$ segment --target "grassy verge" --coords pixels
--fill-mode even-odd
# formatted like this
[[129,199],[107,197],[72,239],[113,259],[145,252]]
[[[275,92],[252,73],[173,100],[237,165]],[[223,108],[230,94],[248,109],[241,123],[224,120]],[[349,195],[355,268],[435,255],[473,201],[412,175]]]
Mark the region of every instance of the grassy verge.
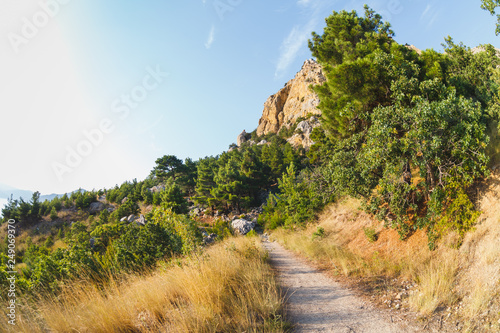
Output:
[[[273,232],[272,237],[294,252],[302,255],[336,275],[355,277],[363,280],[364,286],[380,296],[384,296],[394,305],[400,303],[425,315],[430,315],[439,308],[446,308],[453,305],[458,300],[454,290],[459,264],[459,251],[443,244],[438,251],[430,251],[427,246],[427,236],[422,232],[417,232],[405,241],[401,241],[395,230],[386,229],[379,223],[357,209],[358,204],[354,199],[343,203],[330,207],[320,216],[319,221],[302,230],[290,230],[280,229]],[[397,284],[396,280],[405,282],[405,286],[412,285],[412,291]],[[395,303],[396,294],[400,294]]]
[[[255,237],[231,239],[211,247],[198,257],[178,261],[175,265],[170,264],[146,276],[129,276],[122,282],[112,282],[103,289],[86,283],[68,285],[60,297],[29,302],[19,309],[16,332],[155,332],[159,331],[178,332],[284,332],[286,325],[282,316],[282,297],[272,272],[266,261],[266,255]],[[8,330],[7,324],[2,322],[4,332]]]

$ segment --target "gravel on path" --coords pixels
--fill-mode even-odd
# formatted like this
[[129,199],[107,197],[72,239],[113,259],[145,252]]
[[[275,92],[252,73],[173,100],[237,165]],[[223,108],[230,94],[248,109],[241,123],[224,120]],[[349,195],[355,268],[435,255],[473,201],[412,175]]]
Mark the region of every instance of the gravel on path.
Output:
[[307,264],[277,243],[264,240],[263,244],[269,253],[271,265],[277,270],[280,284],[286,294],[286,301],[285,310],[289,320],[294,326],[295,332],[365,332],[373,333],[392,332],[396,333],[409,332],[418,332],[400,319],[396,318],[386,311],[374,307],[357,296],[350,290],[345,288],[324,274]]

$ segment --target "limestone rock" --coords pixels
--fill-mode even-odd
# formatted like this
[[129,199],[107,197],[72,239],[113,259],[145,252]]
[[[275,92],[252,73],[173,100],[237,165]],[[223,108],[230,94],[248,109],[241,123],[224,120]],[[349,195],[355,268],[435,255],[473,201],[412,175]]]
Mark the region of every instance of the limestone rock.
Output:
[[165,189],[165,185],[156,185],[158,186],[154,186],[149,190],[154,193],[155,193],[163,191]]
[[309,120],[302,121],[297,125],[295,133],[289,138],[286,140],[295,148],[302,147],[307,150],[315,143],[311,140],[310,136],[314,128],[320,126],[320,122],[316,117],[312,116]]
[[95,214],[99,212],[100,212],[106,208],[106,206],[101,202],[94,202],[90,204],[89,209],[89,213],[91,214]]
[[249,232],[255,228],[256,222],[254,221],[250,221],[243,219],[236,219],[231,222],[231,224],[232,228],[238,233],[242,235],[246,235]]
[[246,131],[244,130],[243,129],[242,133],[239,134],[237,138],[237,146],[240,147],[241,147],[242,144],[247,141],[246,135],[247,135]]
[[142,214],[140,214],[140,216],[138,220],[135,222],[139,225],[144,225],[146,224],[146,220],[144,215]]
[[415,46],[414,45],[410,45],[406,44],[405,46],[409,49],[414,51],[419,55],[423,54],[422,53],[422,51]]
[[[474,54],[480,53],[486,51],[485,47],[481,45],[482,46],[478,46],[471,49],[471,52]],[[495,54],[498,57],[500,57],[500,49],[495,47],[494,46]]]
[[305,62],[300,71],[296,74],[295,78],[286,83],[285,87],[275,94],[269,97],[265,103],[263,113],[257,129],[257,135],[260,136],[271,132],[276,133],[284,126],[289,126],[295,122],[297,118],[304,117],[309,113],[318,115],[322,113],[317,107],[319,100],[318,96],[308,87],[311,85],[317,85],[322,84],[326,80],[322,72],[322,67],[315,61],[310,59]]
[[304,134],[306,135],[310,135],[313,129],[313,128],[312,124],[308,121],[304,120],[305,121],[301,121],[298,125],[297,123],[296,131],[300,131]]

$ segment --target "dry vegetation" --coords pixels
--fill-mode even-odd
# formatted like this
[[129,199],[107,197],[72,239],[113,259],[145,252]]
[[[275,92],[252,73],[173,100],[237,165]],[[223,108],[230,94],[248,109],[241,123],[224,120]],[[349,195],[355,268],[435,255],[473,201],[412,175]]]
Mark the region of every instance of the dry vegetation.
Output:
[[[302,231],[277,230],[272,236],[292,250],[314,261],[317,265],[338,275],[359,277],[364,283],[373,287],[372,291],[383,297],[392,293],[399,295],[397,303],[404,308],[415,310],[427,318],[438,317],[460,322],[459,329],[466,332],[496,331],[500,330],[500,178],[498,174],[489,178],[480,191],[481,196],[480,205],[482,213],[475,229],[467,234],[461,245],[457,235],[451,233],[441,240],[437,250],[431,252],[427,246],[427,237],[423,231],[417,231],[405,241],[400,240],[395,230],[385,229],[383,225],[358,209],[360,203],[352,198],[328,207],[319,218],[318,223],[312,224]],[[398,282],[405,281],[406,288],[393,291],[395,278]]]
[[[266,254],[255,237],[231,239],[213,246],[199,256],[166,264],[151,274],[130,276],[120,283],[112,280],[104,289],[84,282],[68,285],[60,296],[29,303],[22,308],[16,332],[214,332],[283,332],[287,326],[282,317],[282,298],[273,274],[266,261]],[[3,327],[2,332],[9,328]],[[1,325],[6,325],[4,320]]]

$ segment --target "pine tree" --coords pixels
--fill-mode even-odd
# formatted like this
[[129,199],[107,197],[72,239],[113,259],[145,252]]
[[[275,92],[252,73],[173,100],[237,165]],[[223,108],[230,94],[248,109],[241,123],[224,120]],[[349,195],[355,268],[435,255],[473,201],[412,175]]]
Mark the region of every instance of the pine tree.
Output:
[[56,207],[52,207],[51,211],[50,212],[50,219],[53,221],[57,219],[58,217],[57,212],[55,208]]
[[196,180],[196,185],[195,190],[196,194],[194,198],[195,202],[199,204],[208,206],[212,206],[213,202],[213,198],[210,192],[211,189],[217,185],[214,180],[214,176],[217,171],[217,166],[216,159],[212,157],[207,157],[199,160],[197,167],[197,172],[198,176]]
[[390,52],[393,34],[389,24],[383,22],[381,16],[365,5],[365,17],[359,17],[356,11],[349,12],[345,11],[335,12],[325,20],[327,25],[322,36],[313,32],[309,45],[313,55],[324,68],[327,80],[324,84],[313,88],[321,99],[318,107],[322,112],[322,125],[333,135],[337,137],[345,137],[369,127],[369,113],[378,105],[388,105],[388,93],[391,82],[385,76],[385,70],[374,61],[378,54]]

